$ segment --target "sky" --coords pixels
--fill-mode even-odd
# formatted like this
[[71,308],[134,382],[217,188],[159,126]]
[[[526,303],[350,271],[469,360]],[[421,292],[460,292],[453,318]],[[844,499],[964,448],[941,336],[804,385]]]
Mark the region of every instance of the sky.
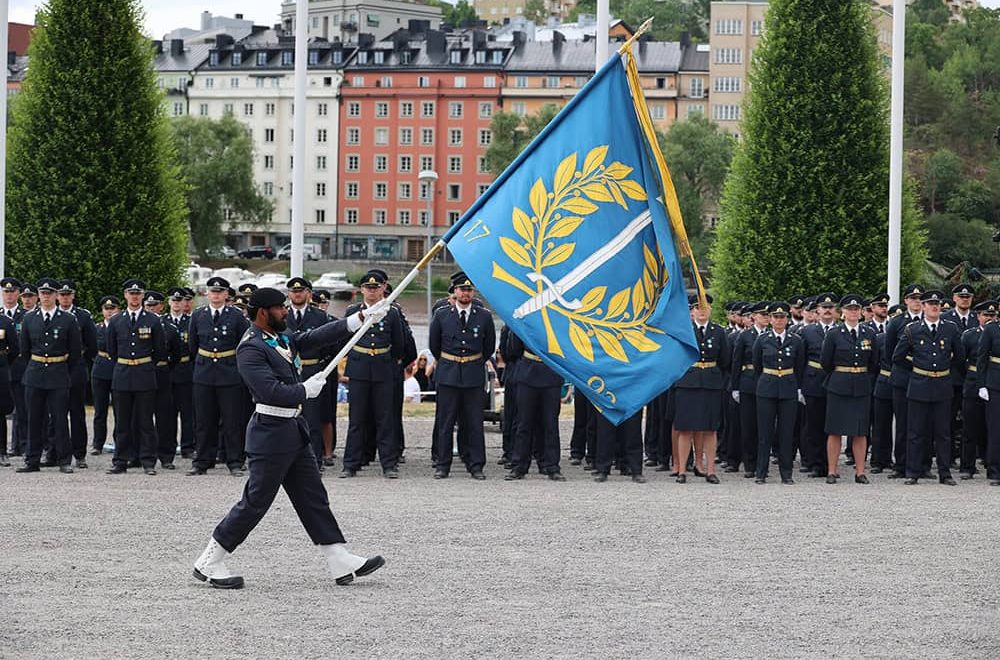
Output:
[[[207,10],[217,15],[232,16],[238,12],[243,13],[245,18],[253,20],[256,24],[271,25],[279,22],[281,0],[142,0],[146,10],[146,33],[157,39],[175,28],[184,27],[199,28],[201,11]],[[10,20],[14,22],[33,23],[35,8],[43,4],[38,0],[10,0]],[[1000,0],[981,0],[981,5],[1000,9]]]

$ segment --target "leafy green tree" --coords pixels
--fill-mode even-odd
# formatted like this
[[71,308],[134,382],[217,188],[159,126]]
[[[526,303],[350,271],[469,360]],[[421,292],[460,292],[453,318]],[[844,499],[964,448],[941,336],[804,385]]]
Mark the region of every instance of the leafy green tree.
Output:
[[[752,62],[742,133],[745,139],[738,148],[723,193],[720,224],[713,250],[713,287],[722,299],[764,299],[783,297],[795,291],[816,292],[822,290],[872,292],[885,286],[888,210],[888,99],[867,2],[836,0],[772,0],[767,16],[764,36]],[[908,195],[903,236],[902,280],[910,279],[920,272],[924,251],[919,223]]]
[[424,0],[424,4],[431,6],[440,8],[442,12],[442,22],[455,27],[467,27],[476,24],[480,19],[473,6],[469,4],[468,0],[460,0],[453,4],[445,0]]
[[945,207],[946,212],[957,215],[967,220],[980,219],[990,223],[995,222],[994,205],[992,190],[983,182],[976,179],[966,179],[959,184],[949,197]]
[[960,184],[962,176],[962,162],[958,155],[948,149],[940,149],[928,157],[924,181],[925,185],[924,195],[929,212],[935,212],[945,205],[953,190]]
[[543,25],[549,15],[543,0],[527,0],[523,9],[523,16],[537,25]]
[[537,113],[523,116],[507,112],[497,112],[491,120],[492,141],[485,154],[486,166],[489,172],[497,176],[513,162],[521,152],[545,127],[558,112],[560,108],[553,104],[545,104]]
[[77,283],[81,300],[93,304],[103,293],[120,292],[123,279],[139,276],[159,291],[177,283],[186,262],[185,212],[183,185],[152,65],[153,51],[141,31],[142,12],[138,0],[50,0],[39,15],[30,50],[31,63],[10,131],[7,236],[10,273],[30,281],[42,276],[72,276]]
[[252,140],[245,126],[229,114],[218,120],[204,118],[182,117],[173,120],[172,127],[184,175],[188,183],[187,190],[190,236],[195,249],[201,254],[222,244],[226,209],[230,209],[238,221],[259,225],[269,220],[274,205],[259,193],[254,183],[253,168],[254,153]]
[[[690,2],[686,0],[610,0],[610,12],[613,17],[621,19],[635,30],[648,18],[653,17],[653,23],[649,33],[657,40],[678,40],[681,33],[687,31],[695,41],[707,41],[708,9],[708,2],[701,0]],[[577,20],[579,14],[596,14],[596,0],[581,0],[569,14],[570,20]]]
[[963,261],[967,261],[976,266],[990,268],[1000,266],[1000,249],[991,239],[995,229],[980,219],[966,220],[956,214],[930,214],[926,220],[929,232],[930,258],[934,261],[948,267],[953,266]]

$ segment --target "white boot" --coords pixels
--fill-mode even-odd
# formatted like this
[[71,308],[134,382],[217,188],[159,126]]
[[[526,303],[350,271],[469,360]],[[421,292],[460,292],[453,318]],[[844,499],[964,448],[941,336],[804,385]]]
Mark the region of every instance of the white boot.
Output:
[[329,570],[335,578],[338,585],[345,585],[351,583],[355,576],[361,576],[368,575],[384,565],[385,561],[380,555],[369,559],[349,553],[345,543],[337,543],[328,545],[320,545],[320,550],[326,557]]
[[193,573],[194,577],[201,581],[208,581],[212,587],[225,589],[238,589],[244,587],[244,581],[242,577],[233,575],[225,564],[225,560],[230,554],[212,537],[204,551],[195,563]]

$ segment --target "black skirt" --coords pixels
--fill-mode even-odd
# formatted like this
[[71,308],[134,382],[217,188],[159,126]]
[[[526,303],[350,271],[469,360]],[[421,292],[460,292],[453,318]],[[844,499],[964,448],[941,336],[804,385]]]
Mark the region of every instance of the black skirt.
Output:
[[869,396],[846,396],[828,392],[826,399],[825,431],[827,435],[854,436],[868,436],[870,432],[870,405],[871,400]]
[[720,403],[722,392],[714,389],[692,388],[675,388],[675,398],[674,402],[675,412],[673,425],[675,430],[682,432],[717,432],[721,424],[722,409]]

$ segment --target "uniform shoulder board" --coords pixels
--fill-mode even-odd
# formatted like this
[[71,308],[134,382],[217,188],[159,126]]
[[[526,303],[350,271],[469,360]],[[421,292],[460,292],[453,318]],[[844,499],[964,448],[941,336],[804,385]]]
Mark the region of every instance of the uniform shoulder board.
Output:
[[238,345],[241,345],[247,341],[253,338],[257,335],[257,330],[255,326],[250,326],[245,332],[240,341]]

